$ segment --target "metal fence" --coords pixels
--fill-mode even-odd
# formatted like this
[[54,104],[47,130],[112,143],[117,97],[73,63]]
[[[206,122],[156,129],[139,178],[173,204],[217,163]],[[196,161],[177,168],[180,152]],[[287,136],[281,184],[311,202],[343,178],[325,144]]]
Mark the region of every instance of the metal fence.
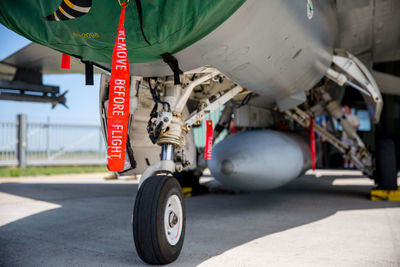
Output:
[[46,123],[40,123],[26,122],[26,115],[18,115],[16,122],[0,122],[0,166],[13,166],[17,165],[23,167],[29,165],[33,166],[44,165],[98,165],[106,163],[106,151],[100,126],[94,125],[67,124],[61,123],[53,123],[49,121]]
[[[22,167],[29,166],[73,165],[97,165],[106,164],[106,149],[103,139],[101,127],[96,125],[89,125],[58,123],[54,123],[49,120],[45,123],[27,122],[26,115],[20,114],[15,122],[0,122],[0,166],[18,166]],[[219,120],[223,106],[205,117],[200,127],[193,128],[194,139],[196,147],[200,149],[204,148],[206,135],[205,121],[209,119],[213,120],[214,127]],[[214,142],[215,145],[226,136],[225,131]]]

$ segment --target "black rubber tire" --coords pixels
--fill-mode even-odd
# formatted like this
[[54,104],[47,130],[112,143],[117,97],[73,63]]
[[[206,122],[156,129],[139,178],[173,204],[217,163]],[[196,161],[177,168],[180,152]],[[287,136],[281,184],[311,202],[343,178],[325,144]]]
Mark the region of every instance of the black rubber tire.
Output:
[[395,145],[392,139],[388,139],[378,140],[377,149],[377,156],[376,161],[377,167],[374,176],[378,189],[391,190],[396,190],[398,185],[397,184],[397,169],[396,154]]
[[[177,180],[171,176],[152,176],[145,180],[141,186],[137,194],[133,214],[133,233],[134,241],[138,255],[145,263],[161,265],[171,263],[177,259],[181,251],[184,241],[186,217],[185,206],[181,188]],[[164,227],[164,215],[166,203],[169,197],[174,194],[177,195],[181,202],[183,215],[182,233],[177,244],[173,246],[167,240]]]

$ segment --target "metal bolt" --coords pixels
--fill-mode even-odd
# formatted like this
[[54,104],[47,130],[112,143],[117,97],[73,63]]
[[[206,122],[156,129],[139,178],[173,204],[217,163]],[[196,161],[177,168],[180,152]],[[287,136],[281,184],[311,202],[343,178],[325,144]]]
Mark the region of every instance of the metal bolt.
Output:
[[181,172],[183,170],[183,166],[181,164],[177,164],[175,169],[176,169],[177,172]]
[[178,217],[174,214],[173,219],[173,224],[176,225],[178,221]]
[[169,215],[169,225],[170,227],[174,227],[177,224],[178,220],[178,219],[175,213],[171,212]]

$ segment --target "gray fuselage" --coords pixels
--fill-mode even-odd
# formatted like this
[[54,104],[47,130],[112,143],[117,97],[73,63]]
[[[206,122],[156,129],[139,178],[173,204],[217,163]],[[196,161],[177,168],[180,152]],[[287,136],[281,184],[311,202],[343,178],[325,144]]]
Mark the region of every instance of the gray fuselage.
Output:
[[[219,70],[232,80],[245,88],[265,97],[268,105],[292,95],[309,89],[317,83],[324,75],[331,63],[337,28],[336,15],[332,1],[312,1],[311,12],[308,1],[278,0],[264,1],[248,0],[233,15],[215,30],[202,39],[175,55],[183,71],[188,71],[206,65],[211,65]],[[170,75],[171,71],[161,60],[149,63],[133,64],[133,75],[148,76],[157,76]]]

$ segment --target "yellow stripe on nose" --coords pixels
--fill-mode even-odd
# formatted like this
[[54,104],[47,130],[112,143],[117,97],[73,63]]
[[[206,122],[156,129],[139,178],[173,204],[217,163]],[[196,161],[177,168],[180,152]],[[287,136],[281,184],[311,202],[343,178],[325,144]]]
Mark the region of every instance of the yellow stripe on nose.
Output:
[[69,14],[60,6],[59,5],[59,9],[63,15],[70,19],[74,19],[76,17],[74,17]]
[[68,0],[64,0],[65,3],[72,9],[76,6]]
[[60,19],[58,17],[56,13],[56,10],[54,13],[54,17],[56,21],[60,21]]

